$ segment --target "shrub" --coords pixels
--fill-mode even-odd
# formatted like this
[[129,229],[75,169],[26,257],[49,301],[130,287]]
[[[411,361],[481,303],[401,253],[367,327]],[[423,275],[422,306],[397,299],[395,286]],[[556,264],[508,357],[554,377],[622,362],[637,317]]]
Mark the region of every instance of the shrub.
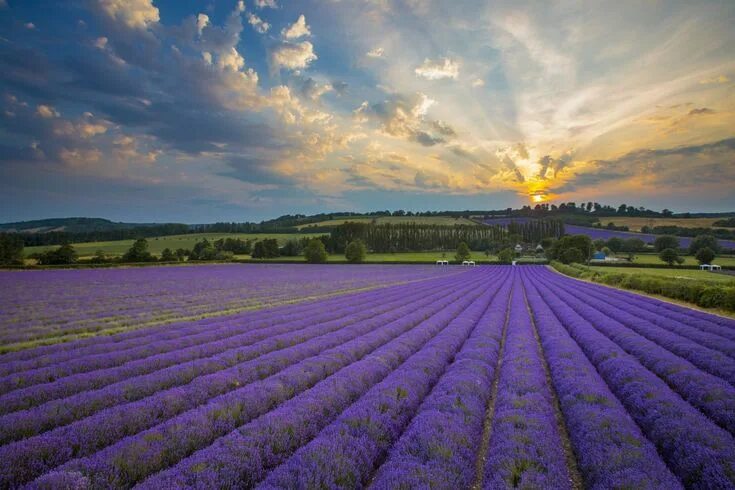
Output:
[[707,247],[703,247],[698,250],[695,255],[696,260],[701,264],[710,264],[715,258],[715,252],[711,248]]
[[666,248],[659,253],[660,260],[666,263],[670,266],[679,261],[679,255],[676,249],[670,248]]
[[573,248],[567,248],[561,251],[559,259],[562,263],[568,264],[575,263],[579,263],[585,261],[585,259],[581,250],[577,248],[571,247]]
[[514,257],[514,252],[513,250],[509,248],[505,248],[498,253],[498,258],[499,262],[503,263],[508,264],[512,262]]
[[311,239],[308,243],[304,250],[304,254],[305,258],[308,263],[323,263],[327,261],[328,255],[325,248],[324,244],[321,240],[317,239]]
[[692,255],[696,255],[700,249],[708,248],[715,253],[719,251],[719,246],[717,241],[715,237],[711,235],[697,235],[692,241],[689,247],[689,253]]
[[679,240],[676,236],[670,235],[663,235],[656,238],[654,242],[654,248],[656,252],[661,252],[666,249],[671,249],[678,250],[680,247]]
[[704,307],[724,307],[726,303],[727,293],[723,287],[716,286],[712,286],[704,289],[697,301],[697,304]]
[[468,245],[464,242],[460,242],[457,249],[455,256],[455,261],[460,262],[470,259],[471,255]]
[[363,241],[358,239],[351,242],[346,246],[345,251],[345,256],[348,261],[352,263],[358,263],[363,262],[367,253],[366,247]]

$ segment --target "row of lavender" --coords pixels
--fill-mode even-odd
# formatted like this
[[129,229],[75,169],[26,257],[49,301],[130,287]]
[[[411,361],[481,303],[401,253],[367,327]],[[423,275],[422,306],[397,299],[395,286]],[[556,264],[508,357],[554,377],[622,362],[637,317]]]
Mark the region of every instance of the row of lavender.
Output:
[[58,270],[2,272],[0,279],[0,344],[4,344],[112,329],[124,329],[150,324],[174,321],[178,318],[202,316],[223,311],[235,311],[311,297],[317,297],[332,293],[446,275],[447,271],[425,266],[412,268],[372,265],[334,268],[330,266],[299,267],[273,264],[252,265],[223,264],[225,265],[101,269],[95,270]]
[[[536,267],[487,267],[449,277],[232,317],[232,321],[184,325],[179,331],[152,329],[126,333],[117,342],[107,339],[45,349],[42,355],[25,355],[0,366],[4,375],[0,422],[0,486],[107,488],[234,488],[355,487],[396,488],[539,487],[728,488],[735,485],[735,369],[735,322],[630,294],[582,283]],[[89,364],[75,362],[75,354],[91,359]]]

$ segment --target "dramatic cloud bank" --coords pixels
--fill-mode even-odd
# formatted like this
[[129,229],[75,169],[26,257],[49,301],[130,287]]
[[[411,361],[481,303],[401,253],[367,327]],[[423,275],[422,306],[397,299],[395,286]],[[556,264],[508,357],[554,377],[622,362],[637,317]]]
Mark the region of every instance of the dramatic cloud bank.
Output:
[[676,209],[735,210],[735,6],[732,2],[641,4],[556,5],[552,2],[523,7],[514,2],[380,0],[370,2],[253,0],[212,2],[196,10],[174,0],[99,0],[45,4],[0,2],[0,221],[47,216],[100,215],[117,219],[205,221],[259,219],[286,213],[377,209],[502,208],[547,200],[625,202]]

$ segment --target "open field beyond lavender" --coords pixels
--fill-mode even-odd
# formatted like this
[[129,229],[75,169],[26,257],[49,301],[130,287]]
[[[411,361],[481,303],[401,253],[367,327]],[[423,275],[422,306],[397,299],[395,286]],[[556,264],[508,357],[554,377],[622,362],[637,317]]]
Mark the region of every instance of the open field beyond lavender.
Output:
[[[199,303],[182,300],[171,310],[186,318],[189,306],[228,309],[231,301],[275,299],[267,307],[199,320],[178,322],[6,353],[0,356],[0,488],[412,488],[733,488],[735,479],[735,321],[568,278],[541,266],[415,267],[251,265],[99,271],[61,271],[1,274],[5,285],[13,285],[17,294],[2,301],[29,316],[2,327],[5,338],[31,338],[25,331],[47,331],[57,320],[102,317],[123,304],[156,313],[188,291]],[[318,298],[286,305],[278,303],[321,294]],[[367,287],[372,289],[335,295],[331,293]],[[74,296],[79,303],[58,307]],[[147,281],[126,274],[147,274]]]

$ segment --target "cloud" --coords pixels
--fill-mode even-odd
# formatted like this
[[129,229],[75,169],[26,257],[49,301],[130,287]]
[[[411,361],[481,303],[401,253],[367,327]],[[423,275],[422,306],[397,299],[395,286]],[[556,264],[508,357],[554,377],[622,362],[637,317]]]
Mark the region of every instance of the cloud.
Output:
[[445,122],[440,120],[436,120],[431,123],[431,126],[439,133],[445,136],[450,137],[454,137],[458,135],[452,126]]
[[301,13],[295,23],[288,27],[283,29],[281,33],[285,39],[292,40],[311,35],[310,28],[306,23],[305,16]]
[[709,108],[704,107],[702,108],[696,108],[689,111],[688,115],[690,116],[703,115],[713,114],[716,112],[715,111]]
[[225,69],[229,69],[234,71],[238,71],[244,67],[245,63],[244,59],[238,52],[235,47],[231,47],[229,50],[224,52],[219,55],[217,63],[220,68]]
[[539,179],[543,180],[547,178],[547,173],[550,168],[553,172],[553,178],[557,177],[558,173],[569,165],[572,160],[572,152],[567,152],[558,158],[554,158],[550,155],[546,155],[540,158],[538,162],[540,168],[538,176]]
[[35,24],[31,22],[28,22],[24,24],[24,27],[29,30],[33,30],[36,28]]
[[376,47],[366,53],[366,56],[372,58],[382,58],[384,55],[384,48],[380,47]]
[[729,82],[730,80],[727,76],[723,75],[718,76],[701,80],[699,81],[701,82],[698,83],[707,85],[708,84],[724,84]]
[[43,118],[52,118],[59,117],[60,114],[51,106],[41,104],[37,106],[36,114]]
[[526,182],[524,176],[514,161],[506,154],[503,158],[502,162],[506,167],[507,169],[512,171],[515,178],[517,182],[522,183]]
[[644,149],[632,151],[614,159],[589,161],[585,168],[556,191],[569,192],[583,187],[619,184],[627,186],[633,181],[639,193],[642,189],[652,194],[663,193],[667,195],[678,194],[683,195],[694,190],[698,192],[731,192],[731,184],[735,179],[735,165],[731,165],[735,159],[735,137],[710,143],[661,149]]
[[433,173],[430,173],[424,170],[419,170],[415,173],[414,180],[415,186],[425,189],[436,189],[448,187],[449,179],[445,176]]
[[297,43],[282,42],[272,49],[271,54],[271,61],[274,66],[280,68],[285,68],[291,70],[297,70],[307,68],[310,63],[318,59],[317,55],[313,52],[313,46],[308,40]]
[[258,32],[262,34],[266,33],[270,29],[271,25],[261,19],[256,15],[252,13],[248,13],[247,16],[249,24]]
[[108,38],[106,37],[99,37],[93,43],[96,48],[103,50],[107,47],[108,42]]
[[197,15],[196,22],[197,31],[200,36],[201,36],[202,32],[207,25],[208,25],[210,20],[208,15],[201,13]]
[[444,58],[433,60],[426,58],[422,64],[414,70],[417,76],[430,80],[451,79],[457,79],[459,75],[459,63],[448,58]]
[[98,5],[101,10],[109,17],[114,20],[122,23],[132,29],[146,29],[152,24],[159,22],[159,10],[153,5],[152,0],[99,0]]
[[479,78],[476,78],[471,82],[471,86],[475,88],[481,87],[485,85],[485,81]]
[[316,81],[312,78],[307,78],[302,85],[300,91],[303,96],[308,98],[312,100],[317,100],[324,94],[334,90],[334,87],[328,83],[322,84]]
[[257,8],[261,9],[266,8],[270,8],[277,9],[278,7],[276,0],[255,0],[254,3]]

